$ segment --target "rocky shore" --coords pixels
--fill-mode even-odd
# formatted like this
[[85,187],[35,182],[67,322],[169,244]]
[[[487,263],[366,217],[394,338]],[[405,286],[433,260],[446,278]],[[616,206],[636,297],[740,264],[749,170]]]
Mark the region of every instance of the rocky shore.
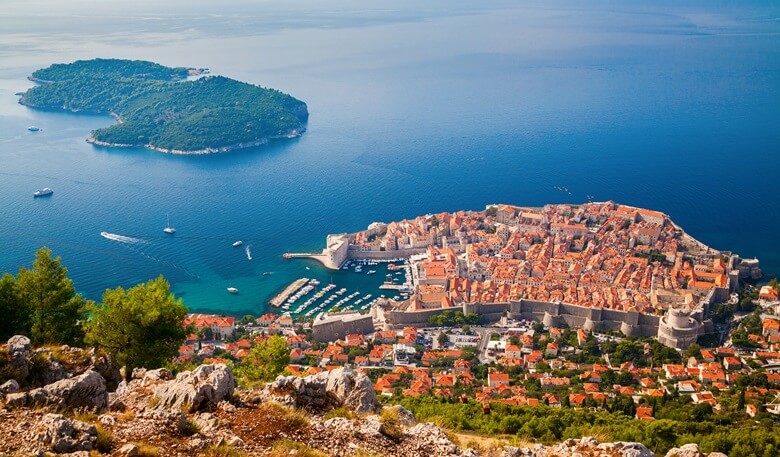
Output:
[[[175,375],[164,369],[134,370],[129,380],[120,380],[119,371],[107,357],[82,349],[64,347],[32,350],[27,337],[16,336],[0,347],[2,376],[14,375],[0,387],[0,455],[56,455],[86,457],[91,455],[138,456],[240,455],[253,456],[448,456],[485,457],[554,456],[643,457],[656,455],[639,443],[602,443],[588,437],[551,446],[514,447],[502,446],[468,448],[459,445],[453,435],[431,423],[417,423],[413,414],[400,406],[382,406],[378,401],[369,378],[360,372],[342,368],[306,377],[282,376],[264,386],[250,389],[239,389],[230,368],[225,365],[202,365]],[[665,457],[704,457],[695,444],[668,451]]]

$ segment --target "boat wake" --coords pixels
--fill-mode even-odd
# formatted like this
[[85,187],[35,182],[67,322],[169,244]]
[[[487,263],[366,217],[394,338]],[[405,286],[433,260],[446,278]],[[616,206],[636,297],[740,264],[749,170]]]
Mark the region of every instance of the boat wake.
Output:
[[111,233],[105,232],[101,232],[100,235],[105,238],[114,241],[131,244],[141,243],[145,243],[145,241],[140,239]]
[[246,255],[249,261],[250,260],[251,262],[252,258],[250,246],[247,245],[245,248]]

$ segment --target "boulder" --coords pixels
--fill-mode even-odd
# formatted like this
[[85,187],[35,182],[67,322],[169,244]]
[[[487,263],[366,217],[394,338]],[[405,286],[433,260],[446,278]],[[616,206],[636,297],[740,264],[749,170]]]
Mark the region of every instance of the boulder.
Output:
[[92,450],[97,439],[97,430],[94,426],[56,414],[45,414],[35,426],[31,428],[29,437],[32,444],[40,449],[52,451],[59,454],[64,453]]
[[[209,365],[201,365],[191,372],[187,371],[178,374],[175,379],[161,383],[154,388],[154,395],[156,399],[151,403],[153,409],[164,409],[182,411],[192,413],[203,410],[209,407],[214,407],[221,401],[231,398],[237,384],[232,372],[228,366],[221,364],[213,364]],[[144,379],[149,374],[145,373]]]
[[56,405],[63,408],[85,408],[99,412],[105,410],[108,405],[108,396],[105,381],[97,372],[91,370],[81,375],[67,379],[61,380],[43,387],[31,390],[29,392],[7,395],[6,400],[8,405],[16,408],[35,405]]
[[678,448],[672,448],[666,453],[665,457],[705,457],[705,455],[699,450],[698,445],[694,443],[689,443],[691,444],[686,444]]
[[125,457],[137,457],[139,454],[139,450],[138,446],[132,443],[126,443],[117,450],[117,455]]
[[461,450],[452,442],[444,431],[437,426],[431,423],[420,423],[406,431],[406,437],[402,444],[402,448],[412,455],[449,456],[458,456],[462,455]]
[[266,385],[264,393],[267,398],[289,405],[305,409],[315,413],[322,413],[330,409],[342,406],[360,413],[366,413],[375,412],[378,408],[377,397],[370,380],[366,375],[347,368],[340,368],[323,372],[303,378],[292,376],[280,376],[273,382]]
[[29,363],[31,355],[31,342],[28,337],[21,335],[14,335],[7,342],[7,349],[9,361],[9,367],[12,371],[14,378],[20,381],[24,380],[29,374]]
[[11,394],[19,392],[19,384],[15,379],[11,379],[6,382],[0,386],[0,394]]

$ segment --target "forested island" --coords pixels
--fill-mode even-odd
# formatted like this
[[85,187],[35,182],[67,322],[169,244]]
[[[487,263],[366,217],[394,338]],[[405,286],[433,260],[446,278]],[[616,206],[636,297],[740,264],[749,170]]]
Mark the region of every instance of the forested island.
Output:
[[54,65],[34,72],[28,79],[40,83],[22,94],[19,103],[37,109],[50,109],[84,113],[109,114],[118,119],[118,124],[93,131],[87,142],[105,146],[143,147],[167,153],[210,153],[263,145],[276,138],[293,138],[304,132],[309,112],[305,103],[285,93],[220,76],[205,76],[189,81],[187,77],[204,73],[204,69],[172,68],[146,61],[111,59],[94,59]]

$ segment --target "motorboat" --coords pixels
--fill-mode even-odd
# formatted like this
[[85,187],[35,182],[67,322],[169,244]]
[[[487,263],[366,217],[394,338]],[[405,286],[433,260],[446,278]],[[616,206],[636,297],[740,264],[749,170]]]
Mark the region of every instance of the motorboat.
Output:
[[42,189],[35,192],[34,192],[33,196],[36,197],[40,197],[47,196],[53,194],[53,190],[47,187],[47,188]]
[[227,290],[229,293],[234,294],[238,294],[238,289],[234,287],[228,287]]
[[170,222],[168,215],[166,215],[167,217],[167,224],[163,231],[168,234],[173,234],[176,232],[175,228],[171,227]]
[[37,132],[43,130],[39,127],[35,126],[30,126],[26,129],[31,132]]
[[243,243],[243,241],[241,240],[237,240],[231,245],[234,247],[238,247],[242,245]]

